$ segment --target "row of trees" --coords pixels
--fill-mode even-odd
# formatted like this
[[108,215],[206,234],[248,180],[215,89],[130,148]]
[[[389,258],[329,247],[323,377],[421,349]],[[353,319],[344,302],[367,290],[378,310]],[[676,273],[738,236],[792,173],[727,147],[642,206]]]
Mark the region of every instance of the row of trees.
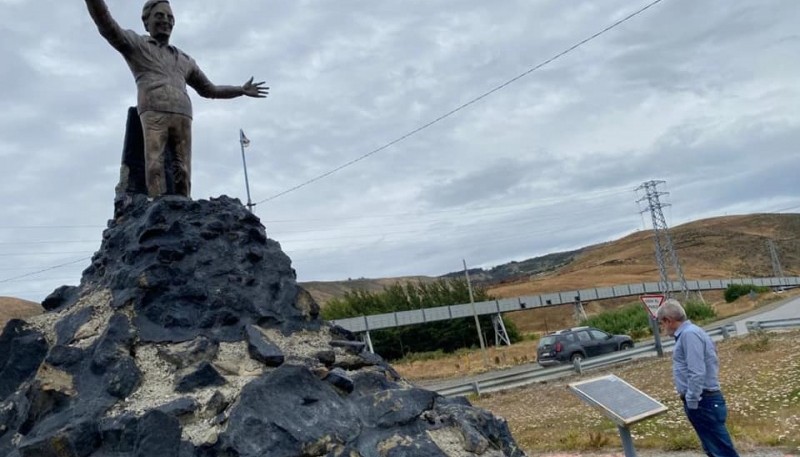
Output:
[[[356,290],[346,293],[344,297],[331,300],[322,310],[323,319],[331,320],[375,314],[387,313],[467,303],[470,301],[469,290],[466,280],[461,278],[449,278],[427,283],[419,282],[400,283],[387,287],[381,292],[370,292],[362,290]],[[417,325],[379,330],[370,333],[375,351],[388,360],[396,360],[410,353],[417,353],[438,351],[453,352],[459,349],[480,346],[476,328],[472,317]],[[493,299],[484,288],[477,287],[473,290],[475,302]],[[492,335],[491,316],[481,316],[480,321],[481,328],[488,337]],[[504,321],[511,342],[519,341],[520,337],[515,327],[509,321]],[[494,344],[493,338],[486,343]]]

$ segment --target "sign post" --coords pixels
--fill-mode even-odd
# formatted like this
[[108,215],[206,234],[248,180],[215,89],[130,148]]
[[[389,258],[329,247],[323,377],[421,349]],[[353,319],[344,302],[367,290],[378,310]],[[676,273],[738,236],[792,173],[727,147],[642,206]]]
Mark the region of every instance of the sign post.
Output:
[[586,403],[599,410],[617,426],[626,457],[637,457],[629,427],[633,424],[646,419],[667,412],[667,407],[614,375],[608,375],[597,378],[569,384],[568,389]]
[[657,318],[656,316],[658,309],[665,300],[665,295],[661,294],[649,294],[647,295],[642,295],[640,298],[645,308],[649,315],[651,327],[654,337],[655,345],[658,357],[662,357],[664,355]]

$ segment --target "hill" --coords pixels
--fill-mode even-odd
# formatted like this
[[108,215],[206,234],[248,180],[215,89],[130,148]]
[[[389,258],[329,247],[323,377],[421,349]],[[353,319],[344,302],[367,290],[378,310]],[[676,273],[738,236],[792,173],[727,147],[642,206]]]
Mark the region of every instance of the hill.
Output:
[[[686,279],[704,279],[746,277],[768,277],[774,275],[771,258],[766,243],[769,238],[774,241],[784,275],[800,275],[800,214],[756,214],[740,216],[730,216],[699,220],[674,227],[669,231]],[[511,283],[490,285],[489,292],[498,297],[511,297],[573,289],[659,280],[659,271],[655,260],[653,233],[649,230],[634,233],[615,241],[585,248],[569,263],[551,274],[533,278],[522,278]]]
[[15,298],[7,297],[0,297],[0,332],[5,326],[5,325],[9,320],[17,318],[25,318],[40,314],[43,310],[39,304],[37,303]]
[[[767,239],[774,240],[785,276],[800,274],[800,214],[755,214],[720,217],[700,220],[673,227],[670,232],[686,279],[773,276],[772,262],[766,244]],[[474,281],[486,287],[492,295],[503,298],[582,288],[658,280],[659,274],[654,255],[653,232],[649,230],[633,233],[620,239],[582,248],[504,264],[488,269],[470,269],[470,275]],[[399,281],[416,280],[436,280],[430,277],[362,279],[349,281],[311,282],[301,284],[323,305],[332,297],[341,297],[347,291],[361,288],[372,291],[380,291],[385,286]],[[461,271],[444,274],[442,278],[464,275]]]

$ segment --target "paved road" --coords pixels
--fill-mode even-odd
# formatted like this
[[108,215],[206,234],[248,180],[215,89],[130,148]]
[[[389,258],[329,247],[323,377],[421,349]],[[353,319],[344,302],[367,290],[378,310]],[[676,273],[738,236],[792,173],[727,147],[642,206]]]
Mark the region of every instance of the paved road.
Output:
[[[776,303],[763,308],[758,309],[743,316],[738,316],[733,319],[736,329],[737,335],[742,335],[748,333],[745,323],[749,321],[757,320],[762,321],[778,319],[783,319],[800,317],[800,297],[794,297]],[[727,319],[725,323],[729,323],[732,319]],[[718,322],[713,325],[718,325]]]

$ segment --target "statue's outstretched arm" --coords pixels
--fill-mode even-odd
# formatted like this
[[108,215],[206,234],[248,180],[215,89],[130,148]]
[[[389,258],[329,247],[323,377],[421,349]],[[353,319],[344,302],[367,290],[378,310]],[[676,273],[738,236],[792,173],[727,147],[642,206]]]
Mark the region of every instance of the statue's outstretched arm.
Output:
[[195,67],[187,81],[187,83],[196,90],[199,95],[206,98],[215,98],[226,99],[238,97],[244,95],[257,98],[263,98],[267,96],[269,88],[264,86],[265,82],[254,83],[252,77],[241,86],[214,85],[199,68]]
[[123,53],[130,48],[130,43],[123,30],[113,18],[110,13],[107,6],[103,0],[85,0],[91,17],[97,26],[99,32],[114,48]]

